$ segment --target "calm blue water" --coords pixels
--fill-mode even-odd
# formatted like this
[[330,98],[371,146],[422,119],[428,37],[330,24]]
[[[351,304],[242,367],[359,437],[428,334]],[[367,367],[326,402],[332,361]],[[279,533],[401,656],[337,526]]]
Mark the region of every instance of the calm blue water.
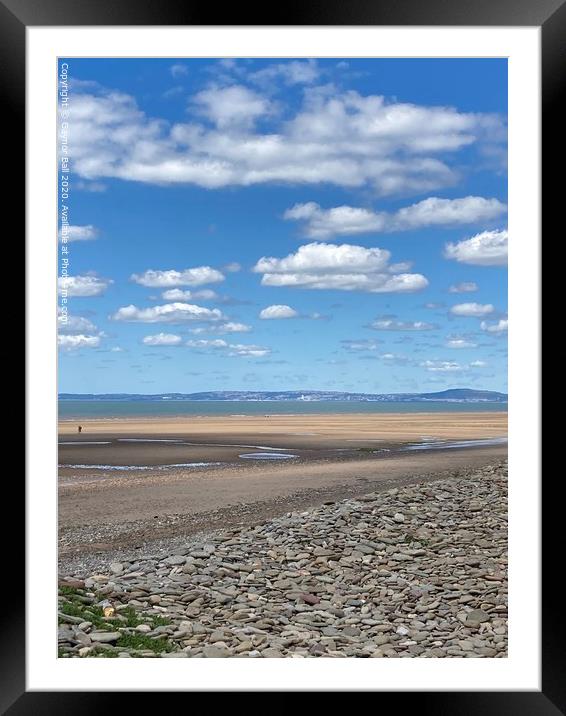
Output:
[[345,414],[358,413],[412,413],[435,412],[488,412],[507,411],[507,403],[458,403],[436,402],[411,403],[395,402],[316,401],[256,402],[224,401],[89,401],[61,400],[59,404],[59,419],[93,418],[202,416],[318,414],[341,413]]

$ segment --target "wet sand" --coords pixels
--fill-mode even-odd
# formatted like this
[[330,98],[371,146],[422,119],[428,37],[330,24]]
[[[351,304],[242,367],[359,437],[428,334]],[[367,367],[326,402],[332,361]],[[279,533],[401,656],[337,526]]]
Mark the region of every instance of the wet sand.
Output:
[[281,415],[266,417],[248,416],[156,419],[108,419],[81,422],[84,431],[78,435],[76,423],[62,421],[59,427],[59,461],[61,465],[153,466],[170,464],[219,462],[242,463],[241,455],[269,451],[294,454],[303,460],[337,457],[337,453],[396,448],[404,444],[426,441],[430,438],[452,440],[468,440],[499,437],[507,435],[507,412],[495,413],[454,413],[318,415]]
[[[61,422],[59,442],[59,520],[61,557],[140,546],[156,540],[256,522],[288,511],[399,484],[436,479],[451,472],[484,465],[507,456],[506,444],[453,449],[405,452],[401,449],[409,443],[427,442],[432,438],[458,441],[502,437],[507,433],[507,413],[423,413],[419,414],[338,415],[203,418],[154,420],[101,420],[81,422],[83,433],[77,435],[75,423]],[[278,461],[243,459],[239,455],[269,451],[296,454],[296,458]],[[138,466],[138,469],[123,471],[69,467],[75,465]],[[160,465],[204,463],[222,463],[218,465],[164,468]]]

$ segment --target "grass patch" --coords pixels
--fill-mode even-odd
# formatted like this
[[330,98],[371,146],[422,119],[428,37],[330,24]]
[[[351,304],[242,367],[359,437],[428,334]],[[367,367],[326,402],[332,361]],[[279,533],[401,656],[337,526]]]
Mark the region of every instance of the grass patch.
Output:
[[173,646],[167,639],[163,638],[155,639],[141,633],[139,634],[122,634],[116,643],[116,647],[121,647],[127,649],[146,650],[150,650],[156,653],[170,652],[173,650]]
[[95,648],[94,650],[87,655],[87,658],[118,658],[118,652],[114,650],[100,649]]
[[79,590],[75,588],[63,585],[59,587],[59,594],[62,596],[74,596],[80,594]]
[[[70,587],[61,586],[58,594],[65,599],[59,605],[59,612],[65,615],[78,618],[86,622],[91,622],[95,630],[112,631],[119,627],[125,627],[134,628],[141,624],[147,624],[153,629],[160,626],[168,626],[172,623],[168,617],[152,614],[138,613],[133,607],[129,605],[117,612],[116,617],[110,618],[104,618],[103,607],[83,601],[85,597],[81,590]],[[117,645],[131,648],[150,649],[155,652],[171,651],[173,647],[168,641],[163,639],[155,640],[144,634],[138,635],[123,635]],[[59,624],[65,624],[64,618],[59,617]]]
[[102,608],[94,605],[86,605],[71,601],[67,601],[60,605],[59,610],[60,612],[69,616],[77,617],[90,622],[99,629],[108,630],[112,630],[115,625],[105,620]]

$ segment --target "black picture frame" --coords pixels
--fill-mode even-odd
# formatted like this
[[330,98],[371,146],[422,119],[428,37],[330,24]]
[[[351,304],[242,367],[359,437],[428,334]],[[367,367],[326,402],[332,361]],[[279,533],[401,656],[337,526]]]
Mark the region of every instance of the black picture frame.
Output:
[[[8,211],[21,218],[25,216],[24,181],[26,28],[30,26],[171,25],[257,25],[536,26],[541,27],[542,47],[542,103],[544,140],[542,153],[547,194],[544,204],[546,224],[550,225],[561,204],[557,196],[561,188],[561,152],[564,117],[560,101],[564,95],[566,60],[566,0],[411,0],[364,0],[288,3],[270,6],[268,12],[258,12],[257,6],[228,5],[222,8],[222,23],[218,22],[218,10],[213,4],[188,0],[36,0],[0,0],[0,59],[2,108],[9,138],[3,147],[10,180],[5,187]],[[555,480],[546,485],[543,503],[543,542],[545,549],[543,561],[542,690],[538,692],[403,692],[404,706],[413,707],[421,714],[520,716],[526,714],[540,716],[566,714],[565,636],[562,588],[558,587],[560,558],[554,555],[554,549],[563,539],[557,491],[560,477],[557,472]],[[0,711],[15,716],[26,714],[98,714],[123,703],[122,694],[98,692],[26,692],[25,646],[24,555],[14,550],[14,534],[4,538],[3,573],[9,575],[10,600],[0,614]],[[399,698],[392,692],[379,692],[379,707],[383,709],[385,697]],[[24,498],[23,483],[17,496]]]

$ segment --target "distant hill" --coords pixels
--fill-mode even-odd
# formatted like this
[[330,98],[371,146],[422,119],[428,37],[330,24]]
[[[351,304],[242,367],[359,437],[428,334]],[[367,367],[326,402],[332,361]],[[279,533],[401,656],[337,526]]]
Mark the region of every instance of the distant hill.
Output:
[[477,403],[481,402],[498,403],[506,403],[508,399],[507,394],[485,390],[461,389],[450,389],[444,391],[429,393],[394,393],[380,394],[322,391],[212,391],[193,393],[127,394],[128,393],[84,394],[62,393],[58,395],[60,400],[102,401],[109,400],[117,401],[178,400],[207,401],[345,401],[372,402],[456,402]]

